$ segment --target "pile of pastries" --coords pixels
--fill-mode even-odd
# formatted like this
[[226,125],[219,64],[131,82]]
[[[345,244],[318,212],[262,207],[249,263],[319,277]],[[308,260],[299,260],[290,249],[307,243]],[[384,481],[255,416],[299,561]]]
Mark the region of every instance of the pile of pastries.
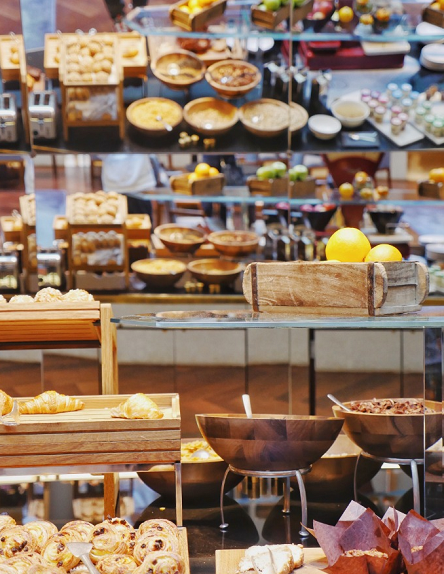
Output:
[[112,36],[102,36],[98,37],[90,36],[76,36],[69,40],[66,47],[65,66],[66,82],[73,83],[92,83],[107,84],[112,71],[115,59],[115,45]]
[[56,288],[47,287],[38,291],[34,297],[30,295],[15,295],[10,299],[8,304],[4,296],[0,294],[0,304],[6,304],[10,305],[21,304],[48,303],[61,303],[84,302],[89,302],[94,301],[94,297],[88,291],[81,289],[73,289],[64,294]]
[[19,527],[13,518],[3,513],[0,517],[0,572],[7,574],[64,574],[68,572],[83,573],[88,571],[68,548],[70,542],[83,542],[92,544],[90,558],[101,574],[181,574],[185,571],[184,560],[180,554],[178,529],[172,522],[162,519],[143,522],[138,529],[134,529],[124,518],[109,518],[96,525],[80,520],[75,520],[67,523],[59,531],[53,523],[43,520],[31,522]]
[[71,196],[72,206],[72,213],[70,214],[71,222],[75,224],[109,224],[120,223],[119,202],[119,194],[116,192],[107,192],[101,191],[86,193],[76,193]]
[[108,232],[96,232],[80,233],[73,235],[73,262],[75,266],[84,265],[118,265],[122,264],[123,254],[123,236],[112,230]]

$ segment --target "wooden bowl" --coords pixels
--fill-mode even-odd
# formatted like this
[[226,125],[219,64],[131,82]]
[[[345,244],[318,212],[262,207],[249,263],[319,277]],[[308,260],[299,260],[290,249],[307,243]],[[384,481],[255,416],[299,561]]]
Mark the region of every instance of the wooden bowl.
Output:
[[234,257],[244,256],[254,252],[256,249],[259,242],[259,237],[256,233],[248,231],[219,231],[209,234],[207,238],[217,251],[223,255]]
[[180,226],[173,223],[161,225],[155,228],[154,233],[170,251],[177,253],[194,253],[205,241],[205,234],[200,230],[189,227]]
[[[245,96],[257,86],[261,79],[261,74],[258,68],[248,62],[241,60],[222,60],[211,65],[206,71],[205,78],[212,88],[220,95],[225,98],[235,98]],[[244,85],[232,85],[236,80],[236,74],[244,71],[252,80]],[[219,79],[219,74],[223,74],[221,79]]]
[[[289,128],[290,122],[290,109],[289,105],[281,101],[269,98],[262,98],[244,104],[239,110],[239,117],[246,130],[259,137],[267,138],[276,137],[284,133]],[[265,124],[263,120],[267,120],[270,122]],[[276,117],[279,117],[279,121],[277,121]]]
[[[361,449],[350,440],[346,434],[340,434],[326,453],[313,464],[311,471],[304,476],[304,482],[308,497],[315,500],[326,498],[338,500],[344,500],[348,497],[353,497],[353,487],[354,473],[358,456]],[[357,486],[361,487],[374,477],[381,467],[383,463],[367,458],[362,457],[359,462],[357,478]],[[297,481],[292,479],[292,483],[297,489]]]
[[[203,97],[189,102],[184,108],[184,117],[187,123],[197,132],[205,136],[213,136],[222,135],[228,132],[237,122],[239,118],[237,108],[230,103],[211,97]],[[219,118],[210,117],[216,114]]]
[[[191,462],[182,460],[182,495],[185,503],[218,501],[223,477],[228,464],[222,460],[206,460]],[[175,475],[166,465],[157,465],[147,472],[139,472],[138,474],[142,481],[156,492],[169,500],[175,500]],[[225,493],[229,491],[242,481],[242,476],[229,473],[224,490]],[[183,439],[183,443],[190,442],[191,439]]]
[[290,106],[291,110],[290,115],[290,133],[294,134],[300,131],[307,124],[309,116],[307,111],[300,105],[294,102],[290,102]]
[[304,416],[300,415],[254,415],[252,419],[240,414],[197,414],[196,419],[201,433],[213,449],[229,464],[241,470],[264,471],[283,471],[307,468],[322,456],[331,447],[343,425],[336,423],[340,420],[332,417]]
[[244,269],[242,264],[235,262],[216,259],[201,259],[190,262],[187,267],[190,272],[197,280],[209,285],[214,284],[231,284],[236,280]]
[[206,67],[202,60],[192,52],[180,50],[175,52],[162,55],[155,62],[151,64],[151,69],[154,75],[163,83],[171,89],[176,90],[182,90],[187,88],[193,84],[202,80],[205,73]]
[[[131,270],[144,282],[149,286],[158,287],[171,287],[181,279],[186,270],[186,265],[180,261],[169,259],[145,259],[136,261],[131,264]],[[172,262],[174,262],[175,269],[170,268]]]
[[[336,417],[344,419],[344,430],[351,440],[365,452],[374,456],[388,458],[423,458],[424,452],[424,415],[427,419],[426,428],[427,428],[425,444],[426,449],[436,442],[442,435],[442,403],[431,401],[425,401],[426,406],[437,411],[436,413],[395,415],[389,414],[379,414],[355,412],[349,413],[337,406],[333,406],[333,412]],[[351,403],[345,402],[346,407]]]
[[171,121],[166,117],[162,116],[166,123],[175,128],[182,122],[183,116],[183,111],[181,106],[172,100],[165,98],[155,97],[139,99],[134,102],[127,108],[126,115],[129,122],[132,125],[139,131],[150,136],[164,136],[170,133],[161,122],[150,123],[150,124],[145,123],[138,117],[135,116],[140,110],[139,106],[152,105],[154,109],[154,113],[158,114],[162,109],[158,107],[167,105],[176,112],[175,114],[176,118],[175,121]]

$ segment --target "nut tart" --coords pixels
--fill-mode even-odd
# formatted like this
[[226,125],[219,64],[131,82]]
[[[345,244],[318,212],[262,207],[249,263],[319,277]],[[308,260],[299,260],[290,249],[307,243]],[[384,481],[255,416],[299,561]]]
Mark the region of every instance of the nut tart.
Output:
[[92,523],[86,521],[80,520],[76,520],[68,522],[64,525],[60,531],[61,533],[65,533],[74,537],[81,537],[78,539],[84,542],[89,542],[92,536],[92,533],[95,527]]
[[103,522],[97,525],[93,531],[90,541],[94,545],[90,552],[91,559],[95,564],[102,558],[110,554],[120,554],[125,553],[126,547],[126,542],[122,538],[121,533],[111,524],[107,522]]
[[178,534],[178,530],[176,525],[172,522],[166,519],[152,519],[142,522],[138,529],[138,537],[148,532],[154,531],[155,532],[165,532],[169,533],[177,538]]
[[136,570],[137,566],[135,559],[131,556],[123,554],[113,554],[104,557],[100,559],[97,563],[97,568],[101,574],[132,574]]
[[23,526],[24,530],[28,532],[31,536],[33,541],[33,546],[36,552],[40,553],[46,544],[50,537],[57,533],[57,527],[51,522],[43,520],[39,520],[30,522]]
[[145,558],[143,562],[134,572],[134,574],[183,574],[184,570],[184,562],[182,558],[178,553],[172,552],[150,552]]
[[120,404],[115,408],[111,409],[111,415],[116,418],[137,419],[159,419],[163,417],[163,413],[159,409],[155,402],[143,393],[136,393]]
[[18,403],[20,414],[51,414],[75,411],[82,409],[84,404],[81,400],[52,391],[45,391],[45,392],[28,401]]
[[69,550],[66,544],[71,541],[82,541],[79,536],[75,537],[71,534],[60,532],[51,537],[43,549],[42,554],[43,559],[51,565],[60,568],[65,568],[65,570],[69,570],[79,564],[80,559],[74,556]]
[[[11,412],[11,411],[13,407],[13,399],[8,394],[1,390],[0,391],[0,414],[3,416]],[[2,515],[0,515],[0,528],[2,527],[2,523],[1,521]]]
[[178,553],[179,549],[179,545],[177,537],[174,536],[167,532],[162,531],[158,532],[148,532],[140,536],[139,537],[134,548],[134,557],[139,565],[143,562],[149,553],[162,551],[163,552],[169,552]]
[[8,558],[14,557],[19,553],[29,553],[34,551],[33,540],[30,534],[21,526],[12,526],[7,528],[2,529],[0,536],[0,554]]

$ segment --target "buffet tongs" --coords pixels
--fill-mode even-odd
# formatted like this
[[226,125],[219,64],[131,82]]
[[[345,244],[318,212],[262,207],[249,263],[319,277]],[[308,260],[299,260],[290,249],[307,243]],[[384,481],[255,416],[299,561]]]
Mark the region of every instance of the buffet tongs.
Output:
[[8,426],[18,426],[20,423],[20,414],[17,400],[13,400],[13,407],[11,411],[5,415],[0,416],[0,420],[3,425]]

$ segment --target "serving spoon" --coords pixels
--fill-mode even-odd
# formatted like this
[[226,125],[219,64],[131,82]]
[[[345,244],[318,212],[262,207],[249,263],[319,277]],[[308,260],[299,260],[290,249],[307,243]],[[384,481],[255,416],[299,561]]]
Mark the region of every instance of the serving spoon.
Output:
[[351,412],[355,412],[346,406],[334,396],[331,394],[327,394],[327,397],[333,402],[345,411],[348,412],[353,413]]
[[173,129],[173,127],[164,120],[163,119],[161,115],[160,114],[156,116],[156,120],[162,123],[165,128],[168,132],[171,132]]
[[20,414],[18,406],[18,402],[14,399],[12,410],[8,413],[2,416],[0,416],[0,421],[3,425],[8,426],[16,426],[20,424]]

